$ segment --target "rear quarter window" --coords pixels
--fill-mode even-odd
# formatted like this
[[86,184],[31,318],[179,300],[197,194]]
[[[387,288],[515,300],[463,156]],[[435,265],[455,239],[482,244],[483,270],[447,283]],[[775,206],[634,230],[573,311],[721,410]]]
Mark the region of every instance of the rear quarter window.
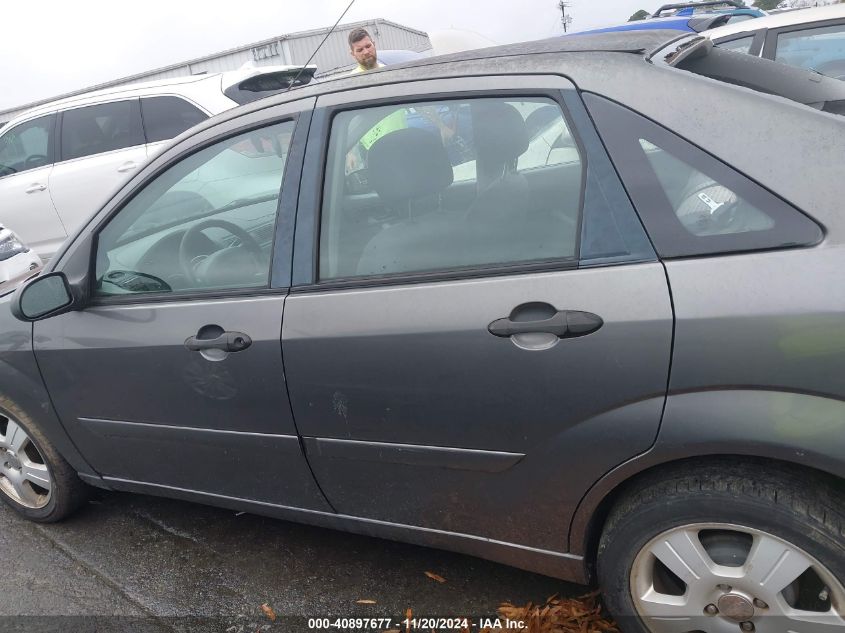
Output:
[[669,258],[814,245],[823,238],[823,231],[814,221],[802,212],[718,159],[653,122],[616,103],[595,95],[583,95],[624,184],[660,256]]
[[174,138],[183,132],[207,119],[207,115],[192,104],[181,98],[173,96],[144,97],[141,101],[141,107],[144,126],[147,142],[152,143]]

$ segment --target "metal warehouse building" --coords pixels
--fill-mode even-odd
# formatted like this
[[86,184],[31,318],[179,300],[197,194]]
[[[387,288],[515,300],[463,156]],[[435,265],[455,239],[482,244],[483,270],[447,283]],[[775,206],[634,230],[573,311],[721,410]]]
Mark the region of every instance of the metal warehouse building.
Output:
[[[252,61],[256,66],[294,64],[305,64],[330,29],[326,28],[282,35],[204,57],[186,61],[27,104],[0,112],[0,126],[30,108],[63,98],[115,86],[200,74],[235,70]],[[341,25],[331,34],[311,63],[318,67],[318,75],[328,75],[353,68],[354,60],[350,57],[347,39],[349,32],[354,28],[363,27],[371,33],[380,49],[400,49],[421,52],[432,48],[427,33],[381,19]]]

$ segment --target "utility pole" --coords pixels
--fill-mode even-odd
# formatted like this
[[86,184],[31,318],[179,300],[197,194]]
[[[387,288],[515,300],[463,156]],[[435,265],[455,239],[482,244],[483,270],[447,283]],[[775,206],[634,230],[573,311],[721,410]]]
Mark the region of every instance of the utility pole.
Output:
[[564,32],[567,32],[568,26],[572,23],[573,19],[572,16],[566,13],[566,9],[571,7],[571,2],[564,0],[559,0],[558,5],[562,15],[561,20],[564,30]]

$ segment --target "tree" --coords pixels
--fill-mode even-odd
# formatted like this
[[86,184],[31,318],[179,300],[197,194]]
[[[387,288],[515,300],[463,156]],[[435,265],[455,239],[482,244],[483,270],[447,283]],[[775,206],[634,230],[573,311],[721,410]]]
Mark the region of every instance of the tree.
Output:
[[647,11],[640,9],[630,17],[628,21],[636,21],[645,19],[649,17],[650,13]]
[[767,11],[776,9],[781,0],[756,0],[753,5],[754,6],[763,10]]

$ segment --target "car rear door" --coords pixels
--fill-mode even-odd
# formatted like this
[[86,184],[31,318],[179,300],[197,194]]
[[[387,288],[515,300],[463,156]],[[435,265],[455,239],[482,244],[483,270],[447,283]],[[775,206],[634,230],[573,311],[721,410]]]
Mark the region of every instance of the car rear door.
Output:
[[[293,221],[305,140],[314,99],[308,99],[247,115],[207,130],[164,155],[119,199],[75,245],[85,255],[84,243],[95,240],[94,264],[84,259],[81,270],[95,269],[90,307],[35,323],[35,353],[58,414],[86,459],[111,485],[216,500],[245,499],[267,505],[329,510],[304,460],[288,401],[280,338],[283,309],[289,283]],[[72,276],[73,247],[58,265]]]
[[673,317],[666,278],[571,83],[559,76],[509,76],[427,81],[320,96],[312,125],[298,212],[293,286],[285,308],[283,347],[291,404],[310,464],[323,491],[338,513],[436,532],[512,543],[545,550],[566,551],[568,519],[586,489],[603,473],[652,445],[658,428],[668,376]]

